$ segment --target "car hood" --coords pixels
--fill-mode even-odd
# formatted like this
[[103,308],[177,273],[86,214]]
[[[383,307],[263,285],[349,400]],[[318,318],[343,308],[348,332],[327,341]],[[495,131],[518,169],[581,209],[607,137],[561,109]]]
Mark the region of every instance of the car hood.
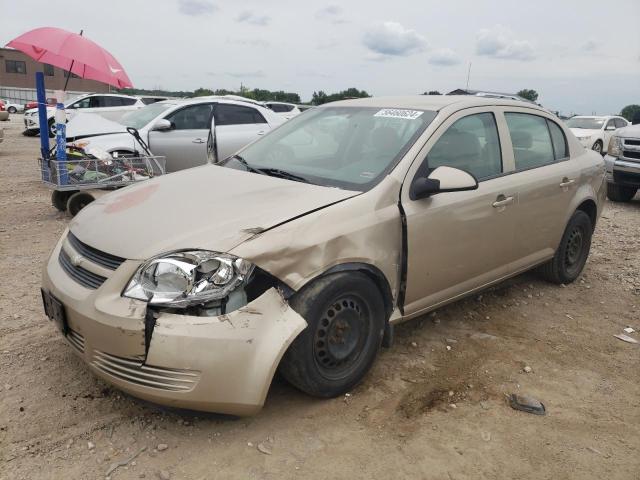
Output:
[[128,259],[144,260],[164,252],[180,249],[204,249],[221,252],[226,252],[255,235],[296,218],[359,194],[358,192],[307,184],[213,165],[207,165],[159,177],[107,194],[93,202],[79,213],[70,224],[70,231],[83,242],[102,251]]
[[640,138],[640,124],[632,125],[625,127],[619,129],[615,131],[615,135],[620,137],[629,138]]
[[601,131],[597,129],[586,129],[574,128],[570,128],[571,132],[577,137],[589,137],[597,134]]

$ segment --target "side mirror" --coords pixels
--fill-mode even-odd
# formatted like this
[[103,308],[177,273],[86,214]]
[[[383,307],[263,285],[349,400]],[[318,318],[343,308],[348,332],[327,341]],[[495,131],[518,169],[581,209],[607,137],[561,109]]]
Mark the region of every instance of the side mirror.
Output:
[[471,174],[463,170],[446,166],[441,166],[436,168],[426,177],[415,177],[410,188],[410,199],[415,200],[428,197],[435,194],[448,192],[452,192],[474,190],[478,188],[478,183],[475,177]]
[[173,128],[172,124],[169,120],[165,119],[160,119],[156,121],[151,129],[153,131],[168,131],[172,129]]

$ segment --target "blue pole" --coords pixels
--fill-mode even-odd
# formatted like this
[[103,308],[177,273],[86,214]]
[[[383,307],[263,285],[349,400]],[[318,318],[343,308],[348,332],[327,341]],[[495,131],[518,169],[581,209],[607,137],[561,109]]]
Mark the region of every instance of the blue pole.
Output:
[[[40,140],[41,146],[41,156],[43,160],[43,175],[43,180],[48,181],[49,179],[49,172],[48,163],[44,161],[49,158],[49,151],[50,149],[49,144],[46,103],[46,95],[44,79],[44,72],[36,72],[36,87],[38,106],[39,124],[41,128]],[[46,128],[42,128],[43,124]],[[43,135],[42,132],[46,132]]]
[[66,155],[66,121],[65,104],[59,101],[56,105],[55,119],[56,125],[56,161],[58,168],[58,185],[66,185],[69,183],[66,165],[67,156]]

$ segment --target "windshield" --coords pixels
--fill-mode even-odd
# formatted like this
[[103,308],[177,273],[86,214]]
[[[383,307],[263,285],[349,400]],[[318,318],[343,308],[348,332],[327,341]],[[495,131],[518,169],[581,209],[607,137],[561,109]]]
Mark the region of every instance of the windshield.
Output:
[[163,112],[174,106],[174,104],[168,103],[154,103],[133,111],[129,112],[122,116],[122,118],[118,121],[125,126],[141,129]]
[[589,129],[601,129],[604,124],[605,119],[600,118],[586,117],[575,117],[570,119],[566,121],[568,128]]
[[227,159],[221,163],[232,168],[244,169],[322,185],[362,191],[368,190],[392,169],[437,114],[432,111],[363,107],[324,107],[311,110],[289,121],[262,139],[249,145],[236,156]]

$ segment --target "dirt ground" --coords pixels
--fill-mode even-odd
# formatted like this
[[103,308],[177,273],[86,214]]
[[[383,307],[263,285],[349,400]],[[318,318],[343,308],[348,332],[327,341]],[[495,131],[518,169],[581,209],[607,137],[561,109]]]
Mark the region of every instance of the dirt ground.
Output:
[[[289,478],[356,479],[640,479],[640,347],[613,338],[629,325],[640,331],[640,199],[628,204],[607,204],[594,238],[590,259],[581,280],[565,287],[547,284],[532,274],[522,275],[492,290],[398,327],[395,346],[384,350],[366,380],[349,395],[328,401],[307,397],[276,378],[263,411],[255,417],[238,419],[217,415],[164,409],[126,396],[96,378],[79,361],[43,313],[39,291],[41,270],[50,250],[70,219],[49,205],[50,192],[39,183],[36,160],[40,140],[21,136],[20,115],[3,124],[6,139],[0,146],[0,399],[0,479],[104,479],[113,463],[137,458],[111,472],[110,479],[284,479]],[[546,404],[547,416],[537,416],[510,409],[505,396],[514,392],[532,395]]]

